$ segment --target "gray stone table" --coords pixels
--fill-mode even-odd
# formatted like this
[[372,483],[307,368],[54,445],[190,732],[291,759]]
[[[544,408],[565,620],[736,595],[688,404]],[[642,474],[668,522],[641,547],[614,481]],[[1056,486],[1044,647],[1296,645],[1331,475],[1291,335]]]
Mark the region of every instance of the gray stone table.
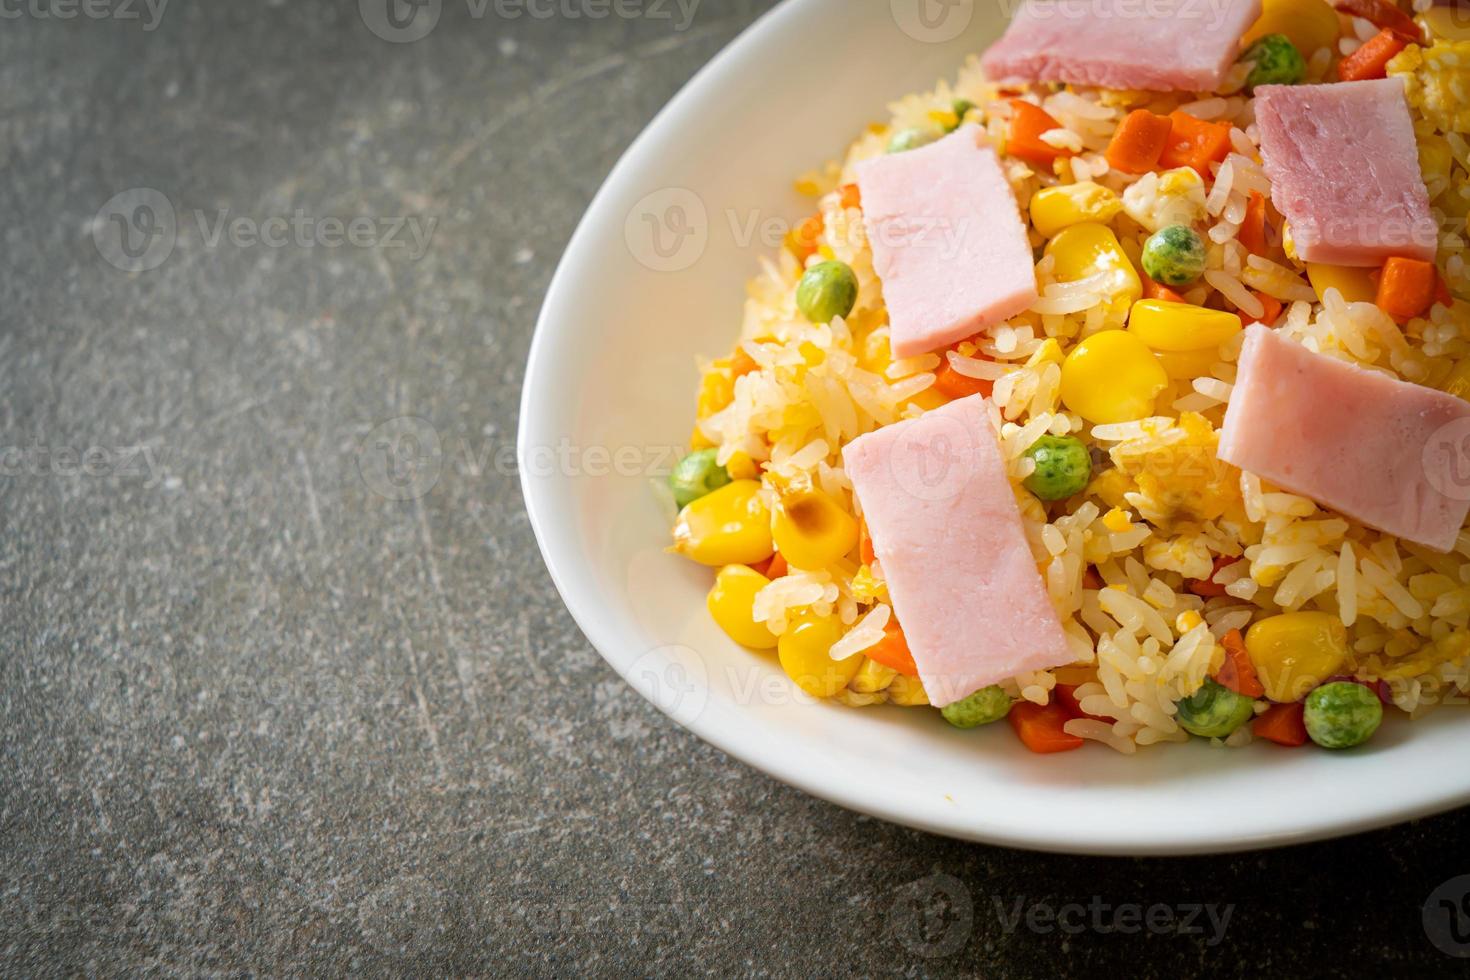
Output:
[[[389,44],[367,29],[354,0],[5,0],[0,5],[0,449],[0,975],[151,974],[660,974],[1084,976],[1466,976],[1425,934],[1420,909],[1437,884],[1470,871],[1470,814],[1454,814],[1350,840],[1265,854],[1172,861],[1039,856],[953,842],[872,821],[807,797],[724,757],[666,720],[601,663],[558,601],[528,529],[511,458],[521,376],[535,314],[557,258],[585,205],[622,150],[680,84],[771,4],[704,0],[691,22],[639,17],[503,16],[516,5],[445,0],[438,27],[417,43]],[[380,425],[405,414],[426,418],[456,452],[427,496],[401,501],[358,468]]]

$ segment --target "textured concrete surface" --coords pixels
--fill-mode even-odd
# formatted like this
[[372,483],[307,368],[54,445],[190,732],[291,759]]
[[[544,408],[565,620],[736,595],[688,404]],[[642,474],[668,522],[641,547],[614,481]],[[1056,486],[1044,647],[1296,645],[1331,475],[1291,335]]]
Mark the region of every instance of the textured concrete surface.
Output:
[[[149,31],[147,6],[118,2],[107,17],[44,18],[46,3],[6,3],[0,26],[0,224],[5,260],[0,287],[0,947],[4,976],[146,973],[684,974],[1082,976],[1464,976],[1466,965],[1435,948],[1421,912],[1436,885],[1470,871],[1470,813],[1289,852],[1182,861],[1113,861],[1038,856],[954,843],[860,818],[794,792],[721,756],[663,718],[602,665],[555,597],[526,523],[510,458],[522,366],[539,300],[576,219],[621,150],[681,83],[769,4],[707,0],[684,31],[671,19],[475,18],[462,0],[447,2],[435,31],[415,43],[387,43],[366,29],[356,2],[177,1]],[[471,448],[425,496],[407,500],[373,433],[406,414],[428,419],[443,438]],[[347,246],[326,219],[363,219]]]

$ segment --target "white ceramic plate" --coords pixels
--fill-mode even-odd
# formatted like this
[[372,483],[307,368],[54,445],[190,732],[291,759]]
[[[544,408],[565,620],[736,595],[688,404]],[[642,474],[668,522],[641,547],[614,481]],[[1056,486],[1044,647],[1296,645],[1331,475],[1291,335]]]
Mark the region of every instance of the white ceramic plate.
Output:
[[[650,485],[691,431],[696,357],[728,351],[738,329],[744,284],[787,225],[811,209],[791,190],[792,177],[836,155],[890,100],[953,76],[965,58],[1000,35],[1004,5],[930,0],[788,0],[725,50],[667,106],[614,169],[573,237],[549,291],[531,349],[520,421],[523,488],[533,526],[557,588],[588,639],[630,684],[690,730],[736,758],[819,797],[887,820],[959,838],[1054,851],[1130,855],[1214,852],[1277,845],[1364,830],[1470,802],[1470,767],[1463,765],[1470,711],[1453,707],[1420,724],[1390,723],[1368,748],[1344,754],[1256,745],[1240,751],[1217,750],[1200,741],[1121,757],[1100,746],[1048,758],[1026,753],[1006,726],[961,733],[931,711],[884,707],[856,711],[795,696],[772,657],[735,647],[710,621],[703,602],[712,574],[664,552],[670,519]],[[768,218],[777,237],[761,240]]]

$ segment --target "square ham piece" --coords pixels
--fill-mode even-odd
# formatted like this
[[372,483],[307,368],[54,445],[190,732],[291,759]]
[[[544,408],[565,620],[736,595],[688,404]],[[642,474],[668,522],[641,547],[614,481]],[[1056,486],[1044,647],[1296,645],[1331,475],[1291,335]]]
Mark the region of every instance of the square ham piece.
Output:
[[1005,35],[983,55],[982,66],[989,79],[1000,84],[1056,82],[1120,89],[1203,92],[1218,90],[1240,53],[1240,41],[1262,13],[1262,0],[1154,0],[1144,5],[1131,0],[1029,0],[1016,15]]
[[1052,605],[1023,530],[1020,513],[984,399],[977,394],[860,437],[844,448],[844,464],[860,503],[878,562],[886,579],[894,612],[903,630],[931,703],[941,707],[1022,672],[1063,666],[1077,659]]
[[1434,261],[1439,237],[1419,164],[1416,139],[1401,78],[1306,86],[1264,86],[1257,90],[1256,110],[1264,168],[1273,185],[1272,201],[1289,222],[1297,254],[1305,261],[1356,267],[1378,266],[1392,256]]
[[1376,529],[1442,552],[1453,549],[1470,506],[1470,403],[1440,391],[1402,381],[1312,351],[1258,323],[1249,327],[1218,447],[1218,458]]
[[890,319],[892,351],[897,358],[911,357],[953,344],[1028,308],[1038,298],[1033,256],[1019,208],[994,151],[983,143],[983,133],[977,126],[966,126],[931,145],[862,162],[856,167],[867,233]]

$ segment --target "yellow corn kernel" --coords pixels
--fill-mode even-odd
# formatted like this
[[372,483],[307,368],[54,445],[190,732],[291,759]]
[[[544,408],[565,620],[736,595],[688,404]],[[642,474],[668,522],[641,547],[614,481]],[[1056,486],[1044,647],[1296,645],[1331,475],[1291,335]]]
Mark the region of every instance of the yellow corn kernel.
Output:
[[864,564],[853,577],[851,585],[851,591],[854,599],[863,605],[879,602],[889,603],[890,599],[885,582],[875,576],[870,565]]
[[716,444],[703,434],[703,433],[697,424],[692,430],[689,442],[692,451],[696,451],[709,448],[715,448]]
[[908,707],[917,706],[926,706],[930,703],[920,679],[901,674],[899,674],[892,679],[887,689],[888,699],[891,704]]
[[1104,525],[1110,532],[1118,534],[1127,532],[1132,526],[1131,518],[1125,510],[1116,507],[1111,509],[1104,515],[1103,520]]
[[1109,222],[1122,211],[1123,203],[1115,192],[1092,181],[1084,181],[1079,183],[1042,189],[1032,196],[1029,209],[1032,222],[1037,231],[1046,238],[1053,237],[1065,228],[1084,222]]
[[728,361],[715,361],[703,373],[696,402],[696,417],[702,420],[724,409],[734,400],[734,377]]
[[1115,467],[1110,467],[1095,477],[1087,489],[1088,495],[1095,496],[1111,507],[1120,509],[1126,505],[1125,494],[1137,490],[1136,485],[1123,471]]
[[760,496],[761,484],[754,480],[737,480],[690,503],[680,512],[673,531],[674,551],[702,564],[713,566],[756,563],[769,557],[774,551],[770,515]]
[[1442,390],[1450,394],[1470,402],[1470,358],[1457,362],[1441,385]]
[[1155,356],[1171,380],[1188,380],[1209,376],[1212,367],[1221,360],[1217,347],[1190,351],[1155,351]]
[[1278,615],[1257,622],[1245,634],[1247,651],[1269,698],[1275,702],[1288,703],[1298,701],[1328,678],[1339,672],[1349,656],[1348,632],[1337,616],[1319,612],[1299,612]]
[[865,658],[859,653],[840,661],[831,660],[830,649],[843,635],[842,623],[834,616],[818,617],[808,613],[801,616],[779,639],[778,654],[782,669],[797,686],[815,698],[832,698],[850,683],[859,671]]
[[1205,622],[1202,616],[1196,610],[1187,610],[1177,615],[1175,623],[1176,629],[1181,635],[1190,631],[1201,625]]
[[1285,34],[1306,59],[1310,59],[1317,50],[1326,47],[1335,49],[1341,30],[1337,12],[1324,0],[1265,0],[1262,15],[1244,37],[1242,44],[1247,47],[1268,34]]
[[1283,238],[1282,245],[1284,253],[1290,259],[1295,262],[1300,260],[1299,256],[1296,250],[1293,233],[1288,222],[1283,222],[1282,229],[1282,234]]
[[875,661],[864,658],[862,665],[849,686],[853,691],[863,694],[873,694],[887,690],[894,678],[898,676],[898,672]]
[[1141,300],[1133,305],[1127,330],[1155,351],[1185,352],[1207,349],[1214,350],[1231,339],[1244,328],[1239,315],[1184,303],[1161,300]]
[[1376,302],[1377,286],[1372,277],[1373,269],[1336,266],[1317,263],[1307,263],[1308,278],[1320,301],[1329,288],[1336,288],[1347,302]]
[[777,647],[777,638],[763,623],[753,620],[754,595],[771,583],[768,578],[746,565],[732,564],[721,569],[707,598],[707,606],[713,619],[736,643],[754,649],[765,650]]
[[759,474],[759,466],[748,454],[741,452],[735,452],[726,464],[727,472],[733,480],[752,480],[757,478]]
[[1135,336],[1120,330],[1106,330],[1083,341],[1072,350],[1062,367],[1060,398],[1069,409],[1095,425],[1133,421],[1147,417],[1152,413],[1155,399],[1169,384],[1168,376],[1149,348]]
[[874,330],[863,338],[859,351],[859,364],[864,370],[881,375],[887,370],[893,360],[887,331]]
[[810,570],[823,569],[844,557],[857,547],[859,534],[856,520],[835,500],[823,491],[813,488],[801,488],[783,493],[772,516],[771,534],[777,548],[792,567]]
[[1105,273],[1112,273],[1109,289],[1112,307],[1121,317],[1142,295],[1142,283],[1135,268],[1112,230],[1104,225],[1092,222],[1086,222],[1065,228],[1047,244],[1045,254],[1052,257],[1054,275],[1059,282],[1072,282]]

